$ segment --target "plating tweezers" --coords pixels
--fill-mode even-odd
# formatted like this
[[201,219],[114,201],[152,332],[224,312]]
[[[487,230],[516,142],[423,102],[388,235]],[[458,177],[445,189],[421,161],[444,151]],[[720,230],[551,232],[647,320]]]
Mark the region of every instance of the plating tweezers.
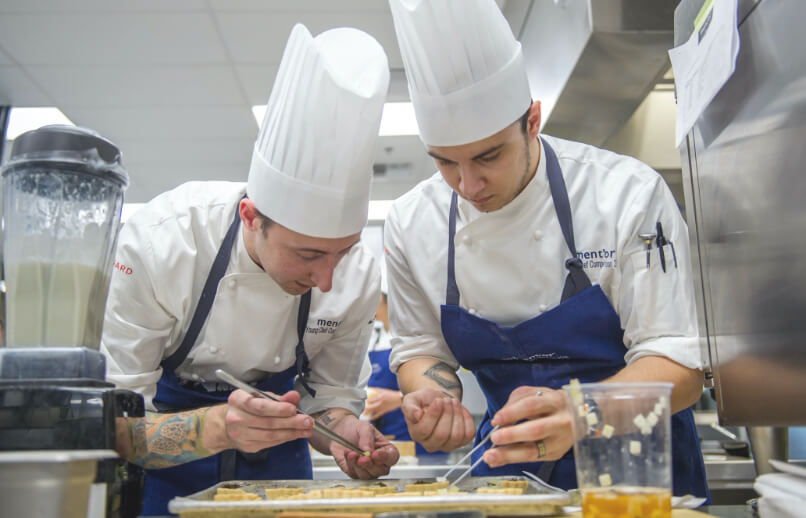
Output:
[[[223,381],[237,388],[245,391],[252,395],[265,398],[273,401],[280,402],[277,398],[250,385],[242,381],[221,369],[215,371],[216,376]],[[312,417],[314,425],[314,431],[361,455],[368,456],[371,452],[365,452],[351,442],[345,439],[322,424]],[[297,410],[298,414],[308,415],[298,409]]]
[[[459,468],[465,460],[469,458],[491,438],[492,433],[499,429],[500,425],[492,428],[484,438],[468,453],[462,458],[444,474],[444,478],[448,480],[448,475]],[[481,457],[475,462],[469,468],[450,484],[451,488],[466,477],[481,461],[483,457]]]

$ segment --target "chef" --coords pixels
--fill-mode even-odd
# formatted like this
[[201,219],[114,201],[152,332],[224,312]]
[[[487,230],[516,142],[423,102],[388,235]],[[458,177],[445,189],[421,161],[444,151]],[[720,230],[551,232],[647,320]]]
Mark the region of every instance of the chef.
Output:
[[[341,469],[353,478],[371,478],[386,474],[400,455],[370,424],[356,418],[362,411],[369,370],[367,347],[379,294],[379,271],[374,256],[359,244],[360,233],[366,222],[374,146],[389,80],[387,58],[381,46],[368,34],[352,28],[332,29],[314,37],[300,24],[291,32],[255,144],[247,183],[191,182],[159,196],[132,216],[120,233],[106,311],[102,342],[110,381],[143,394],[149,412],[144,420],[133,420],[118,430],[119,443],[127,458],[147,467],[143,515],[167,514],[167,501],[178,495],[186,495],[228,479],[304,479],[312,476],[308,442],[320,451],[334,456]],[[215,370],[221,368],[264,391],[279,395],[281,402],[260,399],[217,380]],[[299,408],[372,455],[365,458],[313,432],[312,417],[295,413]]]
[[[701,394],[702,376],[686,225],[662,177],[639,161],[589,146],[540,134],[541,102],[532,100],[522,50],[494,0],[389,0],[421,138],[439,170],[393,203],[384,228],[392,341],[391,366],[405,395],[402,407],[412,438],[432,450],[451,450],[469,441],[474,435],[473,421],[461,403],[462,387],[455,371],[460,365],[475,373],[489,405],[475,435],[477,442],[498,425],[505,427],[492,434],[493,448],[481,448],[484,461],[473,473],[477,475],[519,474],[524,468],[563,488],[576,487],[570,415],[561,387],[575,377],[581,381],[672,381],[674,494],[707,495],[704,468],[690,406]],[[655,233],[660,221],[664,239],[653,237],[650,251],[641,235]]]

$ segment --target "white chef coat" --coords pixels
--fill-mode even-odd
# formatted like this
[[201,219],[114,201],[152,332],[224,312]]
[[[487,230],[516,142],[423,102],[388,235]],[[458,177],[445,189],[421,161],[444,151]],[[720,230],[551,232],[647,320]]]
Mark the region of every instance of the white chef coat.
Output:
[[[577,251],[592,284],[599,284],[617,313],[624,332],[627,363],[646,355],[662,355],[690,368],[702,369],[687,229],[674,198],[660,176],[638,160],[579,143],[543,136],[555,151],[564,176],[571,207]],[[460,305],[471,313],[504,326],[513,326],[559,305],[567,272],[564,263],[571,256],[560,227],[550,193],[541,144],[541,158],[535,175],[515,200],[498,210],[484,214],[459,197],[455,239],[455,276],[460,295]],[[456,368],[459,364],[446,344],[440,328],[440,306],[446,301],[448,224],[451,189],[438,172],[395,201],[387,217],[384,234],[389,287],[389,316],[392,339],[391,367],[395,373],[401,364],[415,358],[435,358]],[[675,269],[670,245],[665,247],[667,273],[661,271],[658,251],[653,241],[649,270],[646,265],[646,247],[637,234],[655,231],[656,221],[661,221],[665,237],[674,244],[678,265]]]
[[[101,349],[107,358],[107,378],[115,384],[143,394],[148,409],[155,410],[152,402],[162,371],[160,363],[178,348],[189,324],[215,256],[247,187],[245,183],[215,182],[190,182],[159,196],[133,215],[123,226],[119,238],[106,309]],[[248,256],[239,231],[225,276],[221,279],[213,305],[194,347],[176,371],[181,380],[197,381],[212,390],[219,384],[213,372],[219,367],[248,382],[263,380],[266,373],[283,371],[295,364],[295,347],[298,341],[297,318],[300,297],[289,295]],[[309,384],[317,393],[313,399],[297,380],[295,387],[302,395],[300,408],[308,413],[335,407],[348,408],[357,415],[362,412],[366,385],[370,372],[367,351],[380,289],[380,274],[376,258],[359,243],[339,262],[333,274],[332,289],[325,294],[314,288],[304,342],[311,369]]]

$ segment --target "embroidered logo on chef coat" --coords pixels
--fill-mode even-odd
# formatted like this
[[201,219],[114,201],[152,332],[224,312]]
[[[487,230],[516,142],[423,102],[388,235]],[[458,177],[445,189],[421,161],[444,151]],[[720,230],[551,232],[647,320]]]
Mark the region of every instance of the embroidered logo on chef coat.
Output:
[[582,262],[585,269],[616,268],[616,263],[615,250],[602,248],[595,250],[583,250],[577,251],[577,256]]
[[322,318],[318,318],[315,322],[315,326],[311,327],[312,326],[306,326],[306,333],[311,334],[334,334],[338,328],[343,322],[342,320],[331,320]]

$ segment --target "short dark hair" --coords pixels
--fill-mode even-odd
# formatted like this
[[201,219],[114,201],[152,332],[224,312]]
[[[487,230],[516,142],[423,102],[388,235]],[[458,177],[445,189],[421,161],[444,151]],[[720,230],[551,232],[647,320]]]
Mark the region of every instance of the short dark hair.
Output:
[[254,208],[257,219],[258,217],[261,221],[261,229],[265,236],[267,231],[274,223],[274,221],[263,214],[256,208]]

